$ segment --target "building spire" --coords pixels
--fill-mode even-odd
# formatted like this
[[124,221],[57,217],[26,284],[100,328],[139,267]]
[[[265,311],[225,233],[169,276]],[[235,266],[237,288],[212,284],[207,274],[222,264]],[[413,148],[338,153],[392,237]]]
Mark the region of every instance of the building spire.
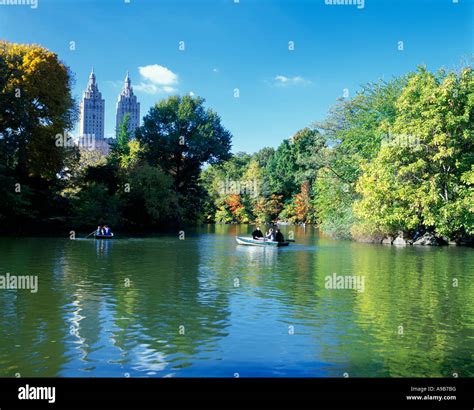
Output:
[[96,77],[94,72],[94,68],[93,67],[89,77],[88,85],[88,89],[91,90],[95,88],[96,88]]
[[89,135],[93,135],[97,141],[104,139],[104,112],[105,102],[102,98],[102,95],[99,90],[93,66],[88,79],[87,87],[83,94],[83,97],[81,105],[81,115],[80,132],[82,136]]
[[123,121],[124,116],[128,114],[130,115],[129,126],[129,131],[133,134],[136,128],[140,127],[140,104],[137,100],[137,97],[134,95],[129,72],[127,70],[126,74],[123,87],[118,97],[116,112],[116,127],[117,133]]
[[126,76],[124,82],[124,86],[122,91],[122,95],[128,96],[133,95],[133,90],[131,86],[131,80],[129,75],[129,71],[127,71]]

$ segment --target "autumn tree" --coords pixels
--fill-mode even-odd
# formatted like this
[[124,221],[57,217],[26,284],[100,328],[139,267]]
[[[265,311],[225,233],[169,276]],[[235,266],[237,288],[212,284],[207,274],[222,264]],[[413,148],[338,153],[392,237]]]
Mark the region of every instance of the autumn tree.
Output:
[[0,210],[0,216],[7,221],[5,225],[14,224],[14,228],[19,227],[29,219],[29,224],[38,213],[44,218],[53,214],[64,212],[60,197],[56,196],[62,182],[59,176],[70,159],[76,156],[76,150],[67,144],[67,133],[73,128],[77,112],[76,106],[71,94],[72,84],[72,76],[69,69],[58,59],[57,55],[39,46],[33,45],[23,45],[0,41],[0,177],[5,184],[0,184],[0,195],[8,201]]

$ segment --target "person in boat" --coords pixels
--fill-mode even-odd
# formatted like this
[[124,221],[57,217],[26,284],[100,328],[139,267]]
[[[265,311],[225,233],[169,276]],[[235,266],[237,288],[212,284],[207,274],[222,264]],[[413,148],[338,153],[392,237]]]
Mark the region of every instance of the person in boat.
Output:
[[271,229],[269,230],[265,237],[266,239],[271,241],[275,241],[276,237],[275,236],[275,232],[273,228],[269,228]]
[[111,234],[111,230],[106,224],[104,227],[104,235],[106,236],[110,236]]
[[101,235],[102,233],[101,234],[102,230],[102,227],[99,225],[97,229],[95,234],[97,235]]
[[261,230],[260,231],[260,227],[257,227],[252,233],[253,240],[254,239],[258,239],[263,238],[264,235],[263,234]]
[[277,229],[276,231],[275,240],[278,242],[284,242],[284,237],[280,230],[281,229]]

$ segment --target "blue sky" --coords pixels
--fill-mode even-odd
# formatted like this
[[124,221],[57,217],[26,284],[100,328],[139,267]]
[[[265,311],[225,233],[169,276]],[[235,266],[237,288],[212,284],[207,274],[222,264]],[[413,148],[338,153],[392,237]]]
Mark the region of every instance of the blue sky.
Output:
[[[253,152],[265,146],[276,146],[298,130],[326,116],[327,111],[347,88],[352,96],[362,84],[382,78],[389,79],[415,69],[417,65],[423,64],[433,71],[441,67],[456,68],[473,56],[473,15],[474,5],[472,0],[454,0],[365,0],[363,9],[353,5],[326,5],[327,0],[236,0],[128,0],[46,0],[38,0],[38,7],[1,5],[9,0],[0,0],[0,38],[15,42],[39,44],[57,53],[75,74],[75,96],[80,99],[93,65],[100,88],[106,101],[106,135],[114,136],[116,99],[128,69],[141,106],[142,117],[155,102],[172,94],[192,93],[206,98],[206,105],[218,112],[224,125],[233,133],[233,151]],[[184,41],[185,51],[179,49],[180,41]],[[289,41],[294,41],[294,50],[289,50]],[[233,97],[236,87],[240,94],[239,98]],[[403,51],[399,51],[399,41],[403,41]],[[71,40],[75,42],[75,50],[70,49]]]

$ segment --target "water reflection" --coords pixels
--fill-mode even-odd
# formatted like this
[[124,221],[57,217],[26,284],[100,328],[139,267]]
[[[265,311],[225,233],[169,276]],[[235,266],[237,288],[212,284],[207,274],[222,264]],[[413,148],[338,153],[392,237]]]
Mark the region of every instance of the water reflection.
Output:
[[236,255],[239,257],[240,256],[245,258],[248,267],[252,270],[260,269],[264,266],[273,266],[279,254],[282,250],[275,247],[263,247],[253,246],[237,245],[236,251]]
[[[39,274],[39,290],[36,295],[26,291],[0,290],[0,376],[7,376],[115,376],[120,377],[161,376],[232,376],[236,371],[242,376],[343,376],[433,376],[473,376],[474,326],[474,309],[471,302],[474,294],[474,256],[470,248],[399,248],[334,241],[320,237],[314,229],[286,226],[281,229],[287,237],[293,230],[297,242],[286,249],[240,246],[235,243],[235,235],[247,235],[253,227],[216,225],[188,233],[186,240],[180,241],[177,236],[114,240],[0,239],[0,274]],[[365,292],[348,289],[332,290],[325,288],[325,277],[334,273],[345,275],[364,275]]]
[[102,255],[106,257],[109,253],[109,249],[112,245],[111,244],[113,240],[105,239],[96,239],[95,242],[96,248],[96,252],[98,256]]

